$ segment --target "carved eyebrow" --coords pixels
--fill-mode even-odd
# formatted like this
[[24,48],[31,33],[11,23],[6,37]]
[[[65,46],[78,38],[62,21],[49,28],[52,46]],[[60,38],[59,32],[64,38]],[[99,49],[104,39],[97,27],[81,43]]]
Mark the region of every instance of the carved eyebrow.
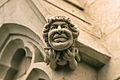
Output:
[[51,24],[51,26],[56,26],[60,25],[63,26],[68,24],[65,23],[61,23],[63,24]]
[[63,25],[68,25],[66,23],[62,23],[64,24],[60,24]]
[[58,24],[51,24],[50,29],[55,28],[57,28]]
[[58,26],[58,24],[51,24],[51,26]]

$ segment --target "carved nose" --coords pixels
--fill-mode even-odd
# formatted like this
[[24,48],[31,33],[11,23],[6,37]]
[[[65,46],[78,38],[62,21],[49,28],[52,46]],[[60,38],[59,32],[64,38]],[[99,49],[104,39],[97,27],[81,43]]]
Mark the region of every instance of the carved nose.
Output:
[[61,28],[60,24],[58,27],[59,31]]
[[59,29],[58,32],[60,34],[62,34],[62,30]]
[[58,33],[61,34],[62,32],[60,24],[58,27]]

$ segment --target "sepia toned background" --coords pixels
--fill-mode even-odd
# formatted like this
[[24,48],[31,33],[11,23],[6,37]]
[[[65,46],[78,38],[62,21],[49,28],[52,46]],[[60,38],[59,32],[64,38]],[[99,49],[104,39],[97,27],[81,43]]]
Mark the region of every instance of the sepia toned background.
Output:
[[[120,20],[120,0],[0,0],[0,55],[0,80],[119,80],[120,74],[120,68],[119,70],[120,64]],[[70,18],[72,23],[77,27],[80,33],[78,40],[80,43],[80,50],[83,55],[82,58],[82,62],[80,62],[78,67],[77,67],[75,71],[71,72],[63,72],[65,71],[57,72],[50,69],[50,68],[44,61],[46,55],[45,54],[44,49],[46,46],[42,36],[42,32],[45,24],[46,24],[49,17],[53,17],[54,16],[65,16]]]

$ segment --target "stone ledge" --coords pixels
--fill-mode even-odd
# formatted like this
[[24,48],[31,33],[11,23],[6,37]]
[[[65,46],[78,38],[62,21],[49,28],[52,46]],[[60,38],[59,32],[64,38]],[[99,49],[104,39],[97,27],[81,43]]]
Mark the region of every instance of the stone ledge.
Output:
[[77,47],[79,47],[80,52],[82,60],[83,61],[88,64],[96,68],[96,69],[100,69],[102,67],[110,60],[111,56],[109,54],[105,53],[103,53],[92,48],[91,47],[80,42],[75,43],[77,44]]

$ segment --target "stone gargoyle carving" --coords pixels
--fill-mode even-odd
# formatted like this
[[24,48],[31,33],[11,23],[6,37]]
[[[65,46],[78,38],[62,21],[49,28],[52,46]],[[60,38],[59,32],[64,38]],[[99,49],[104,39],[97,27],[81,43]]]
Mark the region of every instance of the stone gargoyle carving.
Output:
[[46,57],[46,63],[50,65],[50,66],[53,70],[57,70],[58,67],[63,67],[67,65],[70,69],[74,70],[77,66],[79,61],[80,61],[79,50],[76,46],[75,48],[75,41],[77,41],[77,38],[79,34],[79,32],[78,32],[76,27],[74,27],[74,26],[70,21],[70,19],[65,17],[66,16],[55,16],[54,18],[48,19],[48,21],[44,28],[43,35],[43,37],[47,45],[47,48],[45,48],[45,52],[47,56]]

